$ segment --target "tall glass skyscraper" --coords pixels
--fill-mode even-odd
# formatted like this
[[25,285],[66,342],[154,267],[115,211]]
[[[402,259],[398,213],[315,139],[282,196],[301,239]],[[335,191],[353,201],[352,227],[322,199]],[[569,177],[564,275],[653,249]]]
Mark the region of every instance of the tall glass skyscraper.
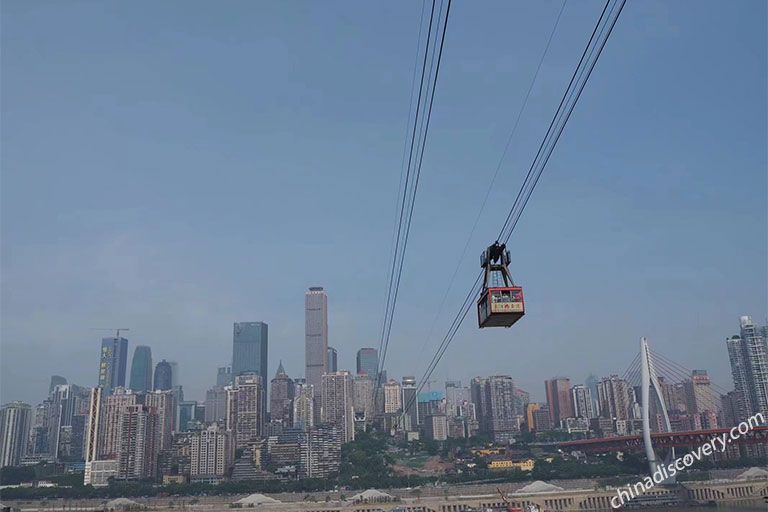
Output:
[[163,360],[156,365],[154,376],[154,386],[155,390],[164,391],[173,389],[173,370],[171,364],[167,360]]
[[109,337],[107,338],[102,338],[98,387],[103,388],[106,395],[109,395],[115,387],[125,387],[128,344],[128,339],[121,337]]
[[327,357],[328,359],[328,368],[327,373],[333,373],[338,371],[338,354],[335,348],[331,347],[328,347]]
[[356,370],[358,375],[364,372],[371,377],[374,381],[377,379],[378,367],[378,354],[376,349],[372,348],[362,348],[357,352],[356,361]]
[[234,322],[233,338],[232,377],[235,378],[240,375],[249,374],[260,375],[265,394],[267,386],[268,376],[267,360],[268,356],[268,325],[263,322]]
[[140,345],[135,348],[131,366],[129,388],[135,391],[152,391],[152,364],[151,347]]
[[320,406],[319,401],[322,395],[322,375],[328,371],[328,364],[327,360],[328,344],[327,295],[322,287],[312,287],[306,292],[305,301],[305,355],[306,371],[305,376],[308,384],[313,386],[314,396],[317,401],[315,414],[319,413]]

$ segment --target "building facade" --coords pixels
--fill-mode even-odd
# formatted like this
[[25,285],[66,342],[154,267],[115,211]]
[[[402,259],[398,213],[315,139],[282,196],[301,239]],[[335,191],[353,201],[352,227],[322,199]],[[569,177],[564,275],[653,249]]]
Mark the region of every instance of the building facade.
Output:
[[253,374],[260,376],[265,393],[267,391],[268,371],[268,325],[263,322],[235,322],[233,328],[233,342],[232,375],[235,379],[238,375]]
[[32,422],[32,409],[30,405],[19,401],[15,401],[4,405],[0,408],[0,467],[13,466],[18,466],[22,456],[26,454],[27,442]]
[[295,396],[295,386],[294,381],[286,374],[281,361],[276,374],[271,382],[270,393],[270,417],[271,421],[276,421],[285,427],[289,427],[293,425],[293,400]]
[[741,316],[740,321],[740,335],[733,336],[727,340],[728,350],[735,390],[738,395],[738,413],[741,420],[758,412],[768,416],[768,348],[760,327],[755,324],[750,316]]
[[306,369],[305,373],[307,384],[311,385],[315,395],[315,414],[319,413],[322,396],[322,375],[328,371],[327,355],[328,351],[328,330],[327,295],[322,287],[312,287],[306,292],[305,299],[305,361]]
[[376,349],[372,348],[360,348],[356,355],[356,373],[359,374],[365,373],[370,376],[374,380],[378,378],[378,354]]
[[571,406],[570,380],[566,378],[557,378],[544,381],[547,399],[547,403],[550,414],[550,420],[553,425],[559,425],[563,419],[574,416]]
[[338,371],[338,354],[336,349],[329,346],[327,352],[328,369],[327,372],[332,373]]
[[235,452],[235,445],[230,432],[213,425],[199,432],[195,432],[190,435],[191,464],[190,473],[193,478],[203,476],[224,477],[229,469],[233,465]]
[[347,370],[322,375],[322,404],[321,419],[322,423],[339,426],[342,442],[346,443],[354,440],[353,380],[351,374]]
[[156,365],[154,376],[154,389],[160,391],[173,390],[173,367],[170,362],[163,360]]
[[151,348],[148,346],[140,345],[135,348],[131,366],[129,387],[136,392],[152,391],[152,372],[153,368],[152,363]]
[[236,448],[245,448],[249,443],[257,440],[262,437],[265,420],[265,391],[262,384],[262,378],[257,375],[237,375],[235,379],[235,392],[231,395],[236,402],[234,408],[236,412],[235,420]]
[[98,381],[98,386],[104,389],[106,394],[110,394],[114,388],[125,386],[128,343],[128,339],[121,337],[106,337],[102,338],[100,360],[100,367]]

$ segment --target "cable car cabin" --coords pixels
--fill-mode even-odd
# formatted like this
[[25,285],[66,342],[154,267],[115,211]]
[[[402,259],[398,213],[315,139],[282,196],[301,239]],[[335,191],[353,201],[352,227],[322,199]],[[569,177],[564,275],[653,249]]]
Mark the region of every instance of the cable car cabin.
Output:
[[522,287],[503,287],[501,288],[488,288],[484,290],[478,302],[478,320],[480,328],[491,327],[510,327],[524,315],[524,305]]
[[484,280],[481,294],[477,303],[478,309],[478,322],[480,328],[491,327],[510,327],[524,315],[524,307],[522,287],[516,286],[509,271],[510,255],[504,244],[500,245],[497,241],[481,254],[481,266],[484,270]]

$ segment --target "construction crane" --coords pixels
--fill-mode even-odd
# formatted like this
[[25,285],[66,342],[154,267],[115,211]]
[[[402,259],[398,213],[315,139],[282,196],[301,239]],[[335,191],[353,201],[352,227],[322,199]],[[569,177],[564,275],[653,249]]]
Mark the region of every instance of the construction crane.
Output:
[[90,330],[102,330],[115,331],[116,333],[116,338],[120,338],[120,332],[123,331],[128,331],[131,329],[127,328],[90,328]]

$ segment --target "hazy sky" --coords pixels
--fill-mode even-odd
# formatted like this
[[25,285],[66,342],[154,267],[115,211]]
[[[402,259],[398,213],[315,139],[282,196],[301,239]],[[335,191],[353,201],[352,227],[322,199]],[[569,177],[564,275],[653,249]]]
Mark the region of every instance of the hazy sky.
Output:
[[[329,297],[329,336],[342,368],[352,369],[357,348],[378,345],[421,2],[209,2],[55,2],[4,0],[2,7],[2,400],[42,401],[52,373],[86,386],[96,385],[101,327],[129,327],[129,358],[137,344],[151,345],[154,360],[176,359],[187,399],[203,399],[219,365],[230,363],[233,321],[261,321],[269,323],[269,372],[273,373],[280,359],[292,378],[304,375],[304,293],[309,286],[325,286]],[[581,383],[587,374],[623,373],[638,350],[638,337],[647,336],[655,349],[687,367],[708,369],[718,385],[732,387],[724,339],[737,331],[739,314],[767,317],[766,2],[629,2],[511,241],[513,275],[525,288],[527,315],[511,329],[478,329],[471,311],[434,378],[438,380],[504,373],[543,401],[543,380],[559,374]],[[479,270],[479,253],[495,238],[602,7],[602,1],[569,1],[494,191],[440,318],[434,319],[561,4],[557,2],[476,2],[454,1],[387,365],[390,376],[421,374]]]

